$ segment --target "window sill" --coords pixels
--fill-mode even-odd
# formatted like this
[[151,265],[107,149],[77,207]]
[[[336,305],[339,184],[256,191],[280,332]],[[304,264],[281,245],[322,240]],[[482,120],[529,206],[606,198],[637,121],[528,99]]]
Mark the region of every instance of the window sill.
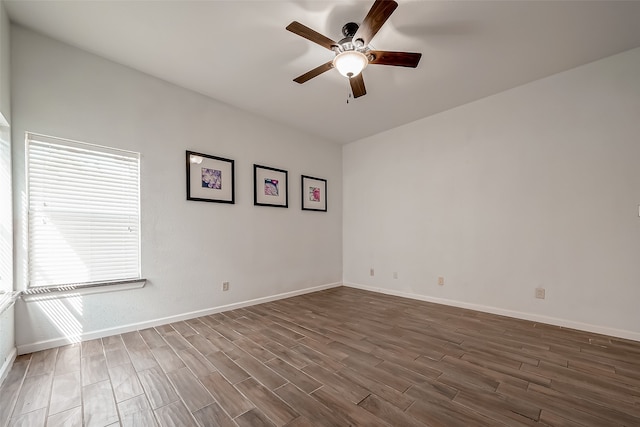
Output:
[[82,296],[91,294],[111,292],[126,290],[143,288],[146,284],[146,279],[135,279],[129,280],[86,284],[71,285],[51,286],[32,288],[22,292],[21,297],[25,302],[38,301],[71,297]]

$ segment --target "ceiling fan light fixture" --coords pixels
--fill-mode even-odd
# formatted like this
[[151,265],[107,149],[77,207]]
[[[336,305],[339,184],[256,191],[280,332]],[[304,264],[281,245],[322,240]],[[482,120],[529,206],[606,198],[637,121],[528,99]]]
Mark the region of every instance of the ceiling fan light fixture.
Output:
[[350,78],[354,77],[361,73],[364,68],[368,65],[368,59],[366,55],[356,50],[348,50],[337,54],[333,61],[334,67],[344,76]]

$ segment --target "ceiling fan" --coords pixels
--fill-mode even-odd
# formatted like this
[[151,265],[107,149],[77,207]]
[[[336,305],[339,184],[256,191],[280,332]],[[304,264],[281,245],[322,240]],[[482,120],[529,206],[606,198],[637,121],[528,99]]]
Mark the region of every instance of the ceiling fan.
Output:
[[361,25],[351,22],[344,25],[342,29],[343,39],[337,42],[315,31],[296,21],[288,25],[286,29],[319,45],[333,51],[335,55],[334,59],[311,70],[293,80],[301,84],[333,68],[349,79],[354,98],[367,94],[361,72],[368,64],[400,66],[416,68],[421,58],[421,53],[382,51],[371,49],[370,42],[397,7],[397,2],[390,0],[376,0],[369,11]]

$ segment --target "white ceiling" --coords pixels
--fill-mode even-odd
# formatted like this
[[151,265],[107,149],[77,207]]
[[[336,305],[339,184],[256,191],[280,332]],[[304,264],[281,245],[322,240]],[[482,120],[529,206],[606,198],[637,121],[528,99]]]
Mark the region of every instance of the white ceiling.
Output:
[[640,1],[399,1],[399,6],[371,43],[377,49],[423,53],[418,69],[373,65],[363,71],[368,95],[348,102],[349,84],[336,70],[331,70],[299,86],[292,79],[332,58],[334,53],[285,30],[289,23],[296,20],[335,40],[341,39],[341,26],[350,21],[361,22],[374,0],[324,1],[315,0],[275,1],[165,1],[120,0],[116,1],[27,1],[5,0],[6,9],[12,21],[64,42],[248,111],[340,143],[347,143],[573,67],[640,46]]

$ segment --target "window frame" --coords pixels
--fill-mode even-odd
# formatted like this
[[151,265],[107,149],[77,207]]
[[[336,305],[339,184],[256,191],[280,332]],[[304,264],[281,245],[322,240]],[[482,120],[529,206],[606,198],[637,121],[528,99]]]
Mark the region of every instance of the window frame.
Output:
[[[27,267],[26,288],[22,293],[22,298],[26,300],[32,299],[53,298],[84,294],[139,288],[145,286],[146,282],[142,275],[141,257],[142,253],[141,218],[141,188],[140,184],[141,166],[141,153],[133,151],[58,137],[50,136],[28,131],[25,134],[25,176],[26,210],[25,218],[27,232],[26,241],[27,247],[26,253]],[[51,143],[63,146],[71,150],[78,148],[92,152],[122,155],[130,160],[135,159],[136,170],[135,185],[137,189],[136,213],[137,217],[136,232],[137,250],[137,277],[102,279],[94,281],[79,281],[69,280],[68,283],[42,284],[38,285],[33,283],[32,262],[32,256],[31,245],[34,231],[31,226],[32,212],[31,198],[32,164],[30,156],[31,141],[38,143]]]

